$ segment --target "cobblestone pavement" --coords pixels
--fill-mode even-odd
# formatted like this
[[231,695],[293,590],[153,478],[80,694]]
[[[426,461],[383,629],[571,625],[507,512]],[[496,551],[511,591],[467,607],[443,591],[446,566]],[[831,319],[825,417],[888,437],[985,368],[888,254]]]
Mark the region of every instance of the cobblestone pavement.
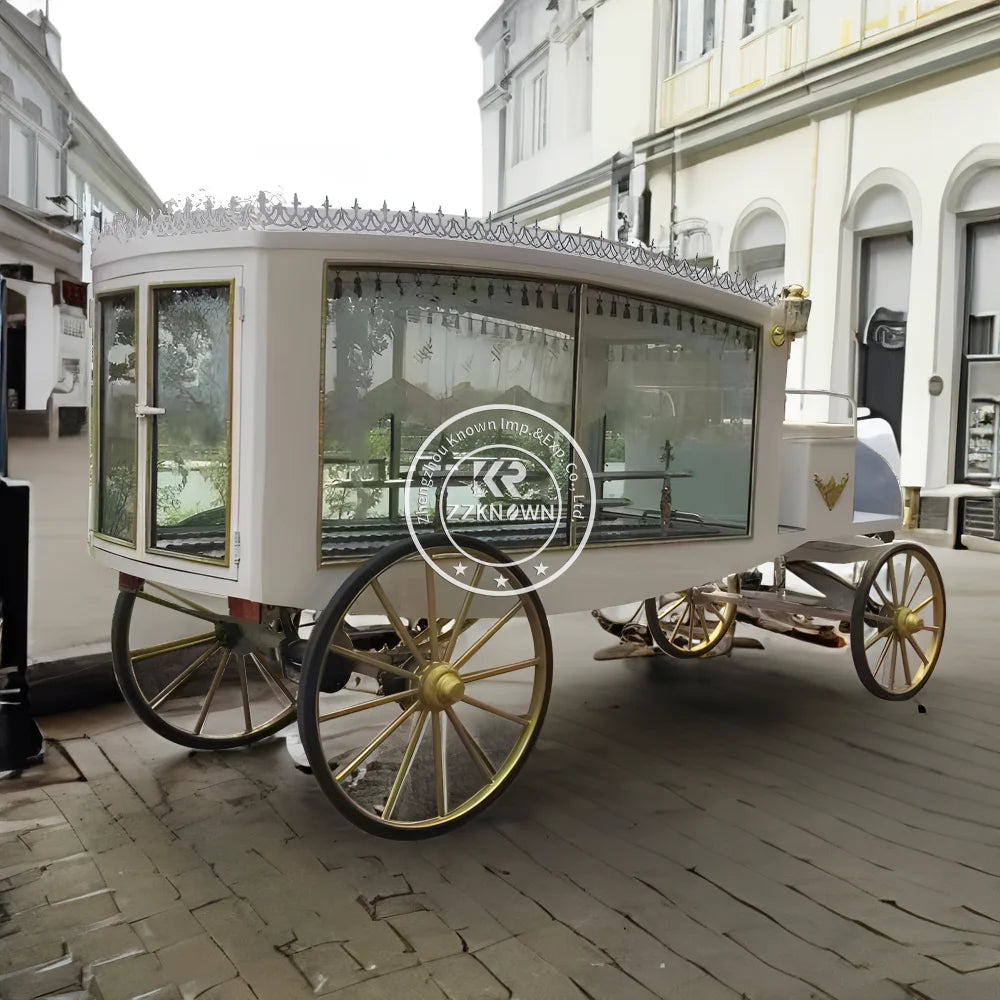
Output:
[[994,626],[997,556],[938,551],[949,589],[949,634],[938,671],[917,701],[880,703],[860,687],[848,654],[766,636],[767,649],[702,663],[664,661],[595,662],[590,655],[608,639],[586,615],[552,619],[558,671],[548,720],[534,755],[509,792],[482,818],[449,837],[421,843],[382,842],[354,830],[328,805],[311,778],[294,769],[280,739],[246,752],[191,755],[136,724],[123,706],[45,720],[54,745],[45,768],[3,788],[0,810],[0,998],[280,1000],[327,994],[348,1000],[505,1000],[650,1000],[809,1000],[813,998],[992,1000],[1000,997],[1000,695]]

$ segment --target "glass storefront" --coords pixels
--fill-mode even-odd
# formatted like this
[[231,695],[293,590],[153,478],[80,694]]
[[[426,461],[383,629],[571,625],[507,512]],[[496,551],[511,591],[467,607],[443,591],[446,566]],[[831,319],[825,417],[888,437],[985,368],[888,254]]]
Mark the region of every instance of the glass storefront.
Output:
[[1000,416],[1000,284],[996,281],[1000,270],[1000,220],[969,225],[966,274],[966,297],[967,307],[962,379],[964,411],[964,434],[959,434],[958,480],[987,484],[1000,480],[1000,438],[997,433]]

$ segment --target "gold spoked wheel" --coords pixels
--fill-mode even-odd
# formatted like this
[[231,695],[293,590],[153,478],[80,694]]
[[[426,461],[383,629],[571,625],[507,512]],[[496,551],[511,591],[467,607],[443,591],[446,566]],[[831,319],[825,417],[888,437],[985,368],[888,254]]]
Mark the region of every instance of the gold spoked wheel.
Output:
[[[377,835],[396,838],[427,837],[445,832],[483,809],[509,785],[536,740],[547,707],[552,673],[551,639],[542,605],[535,593],[503,594],[530,585],[520,568],[506,566],[502,552],[487,543],[455,535],[466,554],[459,558],[444,533],[421,539],[425,550],[445,571],[482,590],[503,579],[496,596],[475,595],[441,578],[406,538],[352,573],[316,622],[306,650],[299,694],[299,732],[315,777],[331,802],[355,824]],[[378,615],[392,624],[393,637],[376,650],[365,650],[349,638],[348,616]],[[426,626],[417,635],[402,622],[406,621],[426,620]]]
[[295,684],[285,677],[277,655],[289,615],[276,613],[274,623],[264,625],[242,621],[207,605],[214,599],[201,597],[196,601],[167,588],[145,581],[139,589],[120,589],[112,625],[112,652],[114,673],[123,697],[144,723],[166,739],[192,749],[217,750],[246,746],[274,733],[293,721],[296,711]]
[[706,655],[720,643],[733,626],[737,612],[736,601],[714,601],[707,595],[720,591],[734,595],[739,594],[739,577],[731,574],[726,580],[663,597],[646,599],[644,607],[648,626],[655,645],[664,652],[679,658],[692,658]]
[[904,543],[895,546],[869,563],[855,596],[851,620],[851,651],[859,678],[869,691],[882,699],[903,700],[912,697],[928,680],[938,660],[945,629],[946,613],[944,586],[936,563],[926,549],[911,543]]

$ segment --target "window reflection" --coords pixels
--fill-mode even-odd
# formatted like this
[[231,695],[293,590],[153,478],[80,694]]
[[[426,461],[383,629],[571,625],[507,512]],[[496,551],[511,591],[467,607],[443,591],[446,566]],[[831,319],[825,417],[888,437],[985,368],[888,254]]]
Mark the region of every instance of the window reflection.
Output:
[[166,410],[153,423],[152,460],[152,508],[151,545],[185,555],[216,560],[225,560],[230,476],[230,443],[231,285],[160,287],[153,291],[154,369],[153,404]]
[[592,537],[592,542],[646,538],[740,535],[748,533],[758,331],[686,308],[593,290],[588,291],[583,329],[579,430],[578,435],[600,482],[599,514]]
[[[339,272],[331,267],[327,277],[323,381],[324,394],[322,492],[323,548],[325,558],[366,553],[405,531],[402,487],[413,459],[427,435],[453,415],[477,406],[502,403],[524,406],[544,414],[568,429],[572,418],[573,356],[576,298],[572,285],[518,281],[500,276],[363,270]],[[502,431],[480,441],[463,443],[465,449],[502,440]],[[462,499],[449,488],[449,502]]]
[[136,363],[135,292],[129,291],[101,297],[99,301],[100,357],[98,459],[99,465],[97,530],[100,534],[134,544],[136,536],[137,478]]

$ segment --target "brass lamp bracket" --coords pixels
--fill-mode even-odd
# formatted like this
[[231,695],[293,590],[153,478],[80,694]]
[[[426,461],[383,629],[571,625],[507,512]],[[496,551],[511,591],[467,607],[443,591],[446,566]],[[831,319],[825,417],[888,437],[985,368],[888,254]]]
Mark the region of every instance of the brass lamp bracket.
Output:
[[785,346],[786,341],[793,341],[798,334],[806,333],[811,303],[804,288],[800,285],[791,285],[783,288],[778,300],[782,313],[781,322],[774,324],[770,332],[771,345],[778,348]]

